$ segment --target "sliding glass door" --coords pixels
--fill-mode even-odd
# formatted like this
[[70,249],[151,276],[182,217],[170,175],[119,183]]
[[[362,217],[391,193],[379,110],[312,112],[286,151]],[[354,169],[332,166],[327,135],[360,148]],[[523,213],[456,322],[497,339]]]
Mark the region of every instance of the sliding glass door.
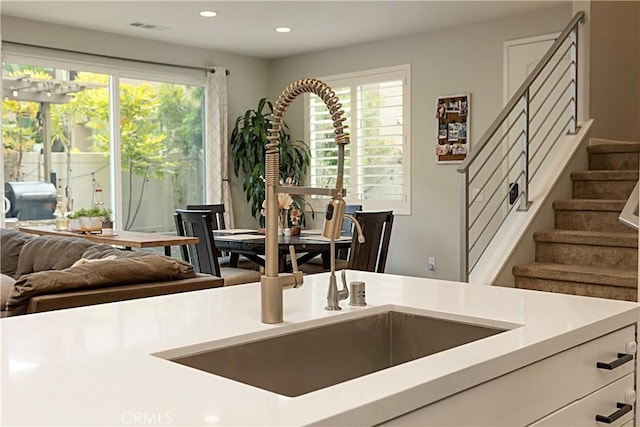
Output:
[[204,157],[203,136],[203,92],[202,87],[120,78],[121,157],[123,222],[124,228],[146,231],[162,231],[174,228],[173,213],[176,208],[185,208],[187,204],[195,204],[203,200],[204,189],[203,168]]
[[[201,203],[204,199],[203,87],[156,80],[125,78],[126,71],[103,73],[82,71],[82,67],[63,69],[3,62],[3,104],[2,121],[4,165],[4,182],[52,182],[67,211],[86,208],[99,202],[114,210],[117,229],[159,232],[174,232],[173,211],[190,203]],[[117,129],[120,151],[112,152],[114,136],[111,129]],[[114,113],[110,93],[118,93],[118,111]],[[112,117],[119,117],[118,127],[111,124]]]

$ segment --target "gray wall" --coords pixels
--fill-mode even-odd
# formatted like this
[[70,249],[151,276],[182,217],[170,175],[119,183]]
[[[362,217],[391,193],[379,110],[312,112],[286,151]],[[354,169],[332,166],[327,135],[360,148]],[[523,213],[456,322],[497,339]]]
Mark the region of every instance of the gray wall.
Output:
[[[435,102],[438,96],[465,93],[471,93],[471,150],[502,107],[503,41],[561,31],[571,18],[571,5],[532,14],[361,45],[280,59],[271,63],[269,85],[272,90],[270,96],[275,99],[289,83],[301,78],[323,76],[402,64],[411,64],[412,130],[412,215],[396,216],[386,272],[418,276],[457,280],[459,273],[459,175],[456,171],[456,165],[440,165],[435,162],[436,133]],[[293,103],[286,118],[295,138],[303,138],[303,101]],[[436,271],[427,270],[428,256],[436,256]]]

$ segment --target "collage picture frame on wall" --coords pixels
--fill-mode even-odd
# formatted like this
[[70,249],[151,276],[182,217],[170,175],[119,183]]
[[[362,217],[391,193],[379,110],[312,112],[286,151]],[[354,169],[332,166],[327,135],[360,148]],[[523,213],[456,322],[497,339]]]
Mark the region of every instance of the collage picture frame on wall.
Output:
[[436,151],[437,163],[445,164],[448,163],[460,163],[465,159],[470,147],[469,141],[470,127],[470,94],[462,94],[458,95],[437,97],[436,119],[437,117],[437,138]]

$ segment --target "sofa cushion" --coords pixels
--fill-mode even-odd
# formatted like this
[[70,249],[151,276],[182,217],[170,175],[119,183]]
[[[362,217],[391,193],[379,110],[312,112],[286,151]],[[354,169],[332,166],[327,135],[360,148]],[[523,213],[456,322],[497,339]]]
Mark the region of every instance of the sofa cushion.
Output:
[[69,291],[98,288],[129,284],[169,281],[196,277],[193,266],[183,261],[155,254],[135,252],[141,256],[104,260],[84,264],[58,271],[41,271],[22,276],[14,285],[9,296],[6,309],[9,316],[25,313],[29,298],[34,296]]
[[16,281],[16,280],[9,276],[4,274],[0,274],[0,312],[5,310],[9,295],[11,292]]
[[94,245],[90,247],[84,252],[83,252],[81,257],[88,260],[103,259],[108,257],[123,258],[137,258],[150,255],[157,256],[161,256],[149,252],[124,250],[118,249],[108,245],[103,245]]
[[1,249],[0,254],[0,273],[15,277],[20,253],[24,243],[36,237],[29,234],[20,232],[16,230],[6,229],[0,229],[0,245]]
[[50,236],[41,236],[29,240],[25,242],[22,248],[14,277],[17,279],[23,275],[41,271],[52,270],[60,270],[68,268],[76,261],[81,258],[83,253],[89,248],[98,244],[81,238]]

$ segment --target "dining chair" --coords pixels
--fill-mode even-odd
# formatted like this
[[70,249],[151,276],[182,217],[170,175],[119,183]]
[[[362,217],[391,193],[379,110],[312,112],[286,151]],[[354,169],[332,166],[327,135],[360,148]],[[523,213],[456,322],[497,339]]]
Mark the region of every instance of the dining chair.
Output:
[[261,275],[259,271],[230,267],[221,267],[218,260],[218,253],[213,235],[213,229],[214,214],[208,210],[176,210],[174,217],[178,234],[192,237],[196,237],[200,240],[197,244],[187,245],[189,259],[195,270],[200,273],[210,274],[224,279],[224,286],[228,286],[246,283],[256,282],[260,281]]
[[349,252],[349,256],[346,268],[353,270],[358,270],[382,273],[385,271],[387,257],[391,234],[394,216],[392,211],[358,211],[353,215],[360,224],[365,238],[365,243],[360,243],[355,235],[353,239]]
[[187,205],[186,208],[188,210],[208,210],[214,214],[214,220],[212,224],[214,230],[221,230],[226,229],[224,215],[226,211],[224,204],[204,204],[200,205]]
[[[212,221],[212,226],[214,230],[222,230],[226,229],[224,215],[226,211],[224,204],[192,204],[186,206],[186,210],[205,210],[209,211],[214,215]],[[243,268],[254,270],[258,269],[258,265],[242,255],[238,255],[238,259],[237,266]],[[231,261],[229,252],[218,251],[219,254],[218,259],[220,266],[229,266]]]

